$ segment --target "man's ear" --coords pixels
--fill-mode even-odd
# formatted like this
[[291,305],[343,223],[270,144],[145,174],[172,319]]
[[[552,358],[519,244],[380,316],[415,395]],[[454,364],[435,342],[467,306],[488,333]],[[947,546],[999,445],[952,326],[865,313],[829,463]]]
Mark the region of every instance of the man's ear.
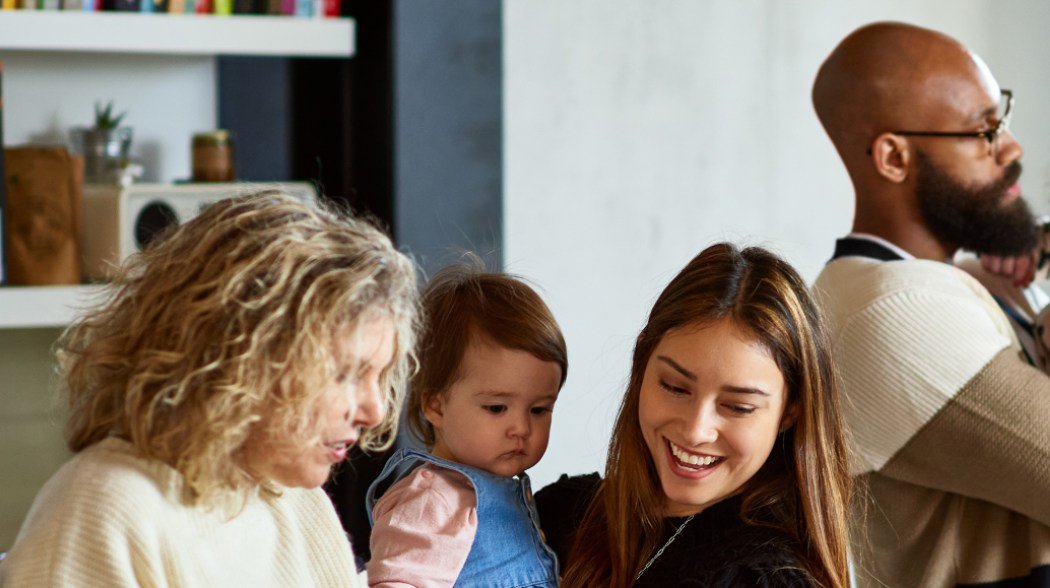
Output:
[[439,394],[433,394],[427,399],[423,405],[423,411],[425,419],[430,422],[432,426],[440,427],[443,419],[444,399],[443,395]]
[[910,143],[903,137],[888,132],[880,134],[873,142],[870,151],[871,160],[878,174],[893,183],[902,183],[907,179],[912,150]]

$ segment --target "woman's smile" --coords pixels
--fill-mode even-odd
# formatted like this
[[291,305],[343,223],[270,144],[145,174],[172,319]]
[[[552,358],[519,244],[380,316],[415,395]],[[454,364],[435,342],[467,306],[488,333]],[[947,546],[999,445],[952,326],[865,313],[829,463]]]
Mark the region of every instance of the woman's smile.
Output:
[[667,454],[672,471],[679,476],[695,479],[701,479],[705,477],[725,461],[725,457],[690,452],[668,440],[667,441],[668,450]]
[[650,358],[642,382],[639,401],[639,424],[657,472],[666,503],[667,513],[676,516],[694,514],[736,493],[766,462],[781,428],[787,397],[783,375],[767,349],[748,331],[725,319],[707,325],[695,325],[665,334]]

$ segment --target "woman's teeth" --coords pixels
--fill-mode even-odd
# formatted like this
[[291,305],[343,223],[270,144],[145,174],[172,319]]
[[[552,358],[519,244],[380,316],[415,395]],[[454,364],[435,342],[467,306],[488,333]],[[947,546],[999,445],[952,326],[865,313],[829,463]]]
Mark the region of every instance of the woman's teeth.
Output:
[[704,467],[709,466],[724,459],[723,457],[709,456],[701,456],[690,453],[680,448],[673,443],[669,442],[672,453],[680,462],[691,466]]

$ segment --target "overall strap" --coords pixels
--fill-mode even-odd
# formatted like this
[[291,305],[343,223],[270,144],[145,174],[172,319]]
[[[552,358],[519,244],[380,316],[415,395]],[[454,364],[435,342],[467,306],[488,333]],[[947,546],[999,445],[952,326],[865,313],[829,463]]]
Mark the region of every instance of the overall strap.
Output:
[[395,483],[417,467],[426,463],[430,463],[442,468],[458,472],[467,478],[477,491],[474,472],[480,472],[467,466],[439,458],[427,452],[409,448],[402,448],[397,451],[389,458],[381,472],[370,486],[366,495],[366,510],[370,524],[374,524],[372,510],[378,499],[377,493],[381,495]]
[[376,493],[380,486],[389,480],[388,486],[399,478],[396,474],[401,470],[403,465],[418,461],[417,455],[419,452],[411,449],[403,448],[396,451],[388,460],[379,474],[369,487],[367,492],[365,501],[366,511],[370,525],[374,524],[372,509],[376,502]]

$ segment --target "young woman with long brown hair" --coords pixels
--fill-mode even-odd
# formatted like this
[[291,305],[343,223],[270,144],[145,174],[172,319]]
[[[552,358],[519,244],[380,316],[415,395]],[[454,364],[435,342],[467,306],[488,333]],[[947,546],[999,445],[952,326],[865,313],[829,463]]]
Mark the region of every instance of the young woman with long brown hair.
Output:
[[764,249],[717,244],[695,257],[662,292],[636,342],[630,379],[613,432],[604,479],[595,475],[561,479],[536,495],[546,537],[561,559],[563,586],[817,586],[836,588],[848,586],[846,519],[851,490],[835,372],[821,318],[801,278],[790,265]]

